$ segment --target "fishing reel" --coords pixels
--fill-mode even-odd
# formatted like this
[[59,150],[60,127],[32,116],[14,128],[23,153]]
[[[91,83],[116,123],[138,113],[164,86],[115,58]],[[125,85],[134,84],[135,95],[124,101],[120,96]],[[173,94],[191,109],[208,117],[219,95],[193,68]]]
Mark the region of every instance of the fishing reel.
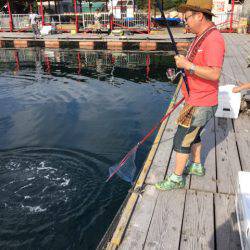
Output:
[[174,68],[167,68],[166,73],[167,78],[172,82],[176,79],[179,74],[182,74],[182,71],[178,71],[176,74],[176,69]]

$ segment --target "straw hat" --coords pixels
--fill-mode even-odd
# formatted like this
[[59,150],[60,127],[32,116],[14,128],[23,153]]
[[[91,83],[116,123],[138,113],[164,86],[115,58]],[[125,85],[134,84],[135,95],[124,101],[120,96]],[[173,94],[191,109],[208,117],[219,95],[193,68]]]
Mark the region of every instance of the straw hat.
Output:
[[191,11],[195,11],[209,14],[213,16],[215,15],[211,12],[213,6],[212,2],[214,1],[210,0],[187,0],[186,4],[182,4],[178,7],[178,11],[183,13],[189,10]]

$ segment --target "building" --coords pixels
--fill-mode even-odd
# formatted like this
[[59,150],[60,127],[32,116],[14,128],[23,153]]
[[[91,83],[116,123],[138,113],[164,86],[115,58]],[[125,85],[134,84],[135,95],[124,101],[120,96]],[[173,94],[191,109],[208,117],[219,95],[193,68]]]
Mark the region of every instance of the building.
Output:
[[[250,1],[250,0],[213,0],[213,13],[217,16],[213,17],[213,22],[217,25],[223,25],[223,24],[227,25],[229,20],[232,19],[232,23],[235,20],[239,20],[239,19],[243,14],[243,10],[244,10],[243,6],[248,2]],[[232,12],[233,10],[233,14]]]

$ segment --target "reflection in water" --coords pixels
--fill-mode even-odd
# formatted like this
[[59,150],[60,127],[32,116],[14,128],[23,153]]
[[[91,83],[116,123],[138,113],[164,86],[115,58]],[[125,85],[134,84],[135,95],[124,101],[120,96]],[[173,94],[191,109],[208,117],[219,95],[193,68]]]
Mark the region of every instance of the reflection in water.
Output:
[[[100,52],[92,51],[52,50],[48,49],[41,50],[39,49],[19,49],[21,50],[2,49],[0,52],[0,62],[5,63],[12,63],[16,65],[14,72],[17,73],[20,69],[20,67],[34,67],[50,74],[63,73],[72,73],[80,75],[84,74],[85,75],[91,74],[92,77],[96,76],[100,80],[104,81],[115,73],[116,77],[122,77],[129,80],[133,80],[137,82],[141,82],[149,81],[150,77],[160,81],[166,81],[166,77],[164,76],[164,72],[169,67],[173,65],[173,60],[172,53],[163,52],[165,54],[154,52],[155,53],[129,52],[121,52],[99,51]],[[2,65],[1,68],[5,68],[10,65]]]
[[[140,140],[162,116],[175,89],[174,85],[166,83],[166,68],[173,67],[173,59],[166,54],[158,53],[114,53],[106,51],[47,50],[30,49],[24,50],[0,49],[0,56],[0,159],[0,249],[94,249],[112,220],[131,186],[117,177],[106,185],[109,167],[120,160],[128,150]],[[141,166],[153,141],[153,137],[137,152],[136,165]]]

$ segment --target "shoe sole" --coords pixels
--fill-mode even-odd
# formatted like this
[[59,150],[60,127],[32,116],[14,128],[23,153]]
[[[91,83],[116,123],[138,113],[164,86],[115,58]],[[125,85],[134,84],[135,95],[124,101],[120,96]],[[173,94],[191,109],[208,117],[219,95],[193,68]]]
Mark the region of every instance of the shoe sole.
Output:
[[201,177],[205,175],[205,173],[200,174],[196,173],[189,173],[189,175],[193,175]]
[[169,191],[178,189],[182,189],[186,186],[173,188],[167,189],[165,189],[155,185],[154,187],[158,190],[163,191]]
[[193,175],[201,177],[205,175],[205,173],[200,174],[196,173],[183,173],[183,175],[188,176],[189,175]]

